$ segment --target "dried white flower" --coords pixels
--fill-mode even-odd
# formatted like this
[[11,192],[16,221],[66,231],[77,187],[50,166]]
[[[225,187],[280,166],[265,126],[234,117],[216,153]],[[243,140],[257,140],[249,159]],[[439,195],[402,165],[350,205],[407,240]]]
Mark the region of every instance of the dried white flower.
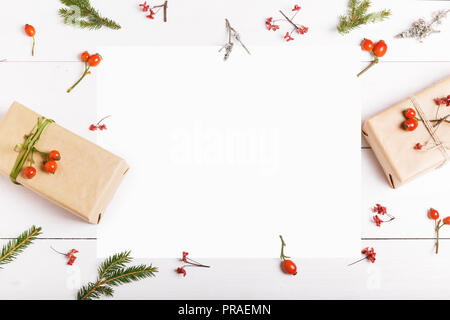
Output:
[[421,42],[430,35],[434,33],[439,33],[439,30],[434,29],[434,26],[441,24],[443,19],[445,19],[450,11],[450,9],[446,10],[441,10],[434,13],[430,22],[426,22],[425,20],[421,18],[414,22],[409,29],[401,33],[396,36],[398,38],[413,38]]

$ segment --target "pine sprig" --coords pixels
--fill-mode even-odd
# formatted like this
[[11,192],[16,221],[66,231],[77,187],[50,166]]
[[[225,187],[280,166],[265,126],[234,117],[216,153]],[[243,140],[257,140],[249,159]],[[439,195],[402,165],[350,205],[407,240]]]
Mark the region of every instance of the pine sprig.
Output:
[[108,258],[99,266],[98,271],[99,275],[97,281],[92,283],[89,283],[81,288],[78,292],[77,297],[78,300],[88,300],[99,299],[102,295],[112,297],[114,293],[113,287],[141,280],[147,278],[155,276],[155,273],[158,272],[157,268],[150,265],[141,265],[126,267],[126,264],[130,263],[132,259],[130,256],[130,251],[119,253]]
[[348,33],[352,30],[362,25],[370,23],[374,23],[382,21],[386,19],[391,15],[391,11],[386,9],[376,12],[371,13],[367,13],[367,12],[371,5],[370,0],[349,0],[348,6],[348,10],[347,15],[343,15],[339,17],[339,24],[337,27],[338,33],[344,34]]
[[99,29],[104,26],[113,29],[119,29],[122,27],[112,20],[107,18],[102,17],[96,9],[92,7],[89,0],[60,0],[62,4],[63,4],[70,8],[61,8],[59,11],[59,15],[64,19],[64,23],[69,25],[76,26],[82,28],[95,29]]
[[11,240],[2,248],[0,256],[0,266],[11,262],[31,244],[41,233],[42,228],[33,226],[31,228],[25,231],[15,239]]

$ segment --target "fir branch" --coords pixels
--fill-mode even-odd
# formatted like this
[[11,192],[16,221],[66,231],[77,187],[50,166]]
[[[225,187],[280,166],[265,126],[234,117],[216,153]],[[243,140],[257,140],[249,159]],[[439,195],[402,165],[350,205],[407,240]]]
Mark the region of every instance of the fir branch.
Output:
[[386,9],[377,12],[371,13],[367,13],[367,12],[371,5],[370,0],[349,0],[348,7],[347,15],[343,15],[339,17],[339,23],[337,27],[338,32],[342,34],[348,33],[352,30],[362,25],[370,23],[374,23],[382,21],[386,19],[391,15],[391,11]]
[[108,258],[103,262],[101,264],[98,269],[99,276],[96,282],[89,283],[81,288],[78,292],[77,297],[78,300],[88,300],[99,299],[102,295],[112,297],[114,293],[114,289],[112,287],[137,281],[154,276],[158,271],[156,267],[141,265],[126,267],[126,264],[131,262],[130,251],[119,253]]
[[37,236],[41,234],[41,227],[36,228],[34,225],[30,229],[25,231],[15,239],[11,240],[2,248],[0,256],[0,265],[6,264],[11,262],[26,248],[37,238]]
[[62,4],[63,4],[70,8],[63,8],[59,9],[59,14],[63,19],[64,23],[69,25],[76,26],[83,28],[87,28],[92,30],[99,29],[104,26],[113,29],[119,29],[122,27],[112,20],[107,18],[102,17],[96,9],[92,7],[89,0],[60,0]]

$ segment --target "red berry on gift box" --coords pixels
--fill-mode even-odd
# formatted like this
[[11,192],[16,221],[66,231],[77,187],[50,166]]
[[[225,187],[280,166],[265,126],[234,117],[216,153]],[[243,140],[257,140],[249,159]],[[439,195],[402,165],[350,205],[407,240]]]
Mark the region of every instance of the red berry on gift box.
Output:
[[99,65],[102,59],[100,55],[98,54],[94,54],[89,57],[87,61],[90,66],[95,67]]
[[295,275],[297,274],[297,267],[295,263],[291,260],[283,260],[281,264],[282,269],[285,273]]
[[33,37],[34,37],[36,33],[35,29],[32,25],[26,24],[25,27],[25,32],[28,36]]
[[374,46],[373,50],[373,54],[378,57],[382,57],[386,54],[387,48],[387,47],[386,43],[382,40],[379,40]]
[[50,160],[59,161],[61,158],[61,156],[59,152],[60,151],[54,150],[49,153],[49,158]]
[[23,169],[25,170],[23,172],[25,177],[29,179],[32,179],[36,174],[36,169],[34,167],[30,166]]
[[418,122],[417,120],[413,118],[414,119],[407,119],[403,124],[403,128],[408,131],[414,131],[418,126]]
[[404,113],[405,117],[409,119],[412,119],[416,117],[416,111],[412,108],[407,109]]
[[55,173],[57,169],[57,165],[56,161],[52,160],[48,161],[47,161],[44,166],[46,172],[53,173]]
[[439,217],[439,212],[436,210],[432,208],[431,208],[428,213],[429,218],[435,220],[437,220]]
[[364,38],[365,39],[361,42],[361,46],[362,50],[367,51],[372,51],[372,50],[374,46],[372,41],[368,39]]
[[81,61],[86,62],[87,62],[90,56],[90,54],[86,51],[84,51],[81,55]]

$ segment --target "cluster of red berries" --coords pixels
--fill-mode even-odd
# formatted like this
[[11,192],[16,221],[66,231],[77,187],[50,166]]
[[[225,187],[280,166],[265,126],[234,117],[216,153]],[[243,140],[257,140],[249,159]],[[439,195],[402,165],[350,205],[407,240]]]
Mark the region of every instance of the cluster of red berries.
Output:
[[373,248],[366,247],[360,252],[366,256],[348,265],[349,266],[350,266],[357,263],[367,259],[368,260],[372,263],[374,263],[376,260],[376,254]]
[[450,105],[450,95],[448,95],[448,96],[440,98],[436,98],[435,101],[438,106],[443,105],[447,106],[448,108]]
[[[55,150],[54,150],[49,153],[44,153],[39,151],[35,149],[34,151],[38,152],[44,156],[44,169],[46,172],[54,174],[56,171],[58,167],[57,163],[61,158],[59,151]],[[23,173],[26,178],[31,179],[35,176],[37,172],[36,170],[32,165],[32,161],[29,162],[31,162],[30,166],[24,168]]]
[[88,51],[84,51],[80,56],[81,61],[85,63],[85,68],[84,72],[79,80],[71,87],[66,91],[69,93],[81,82],[86,75],[90,74],[90,68],[98,66],[102,60],[102,59],[101,55],[97,53],[92,55],[90,55]]
[[187,264],[177,268],[176,271],[179,274],[183,274],[183,276],[184,278],[187,274],[185,267],[199,267],[208,268],[211,266],[204,265],[190,258],[188,258],[189,253],[184,251],[183,252],[181,261]]
[[266,28],[269,30],[275,31],[281,28],[280,27],[277,23],[279,21],[284,21],[289,23],[293,26],[293,30],[289,31],[291,32],[286,32],[285,36],[283,37],[286,41],[287,42],[294,40],[293,36],[292,38],[292,32],[296,32],[302,35],[308,32],[309,28],[302,25],[297,25],[297,24],[293,22],[293,20],[296,15],[301,9],[301,7],[297,5],[295,5],[292,10],[292,12],[295,12],[293,16],[289,19],[280,9],[280,12],[284,18],[284,19],[273,20],[273,18],[271,17],[267,18],[265,22]]
[[374,263],[376,260],[376,254],[373,248],[365,247],[361,252],[361,253],[366,255],[366,257],[370,262]]
[[88,51],[84,51],[80,56],[81,60],[82,61],[88,64],[89,66],[94,67],[98,66],[100,63],[102,59],[102,57],[98,53],[91,55],[90,55]]
[[446,225],[450,225],[450,216],[444,218],[443,220],[439,219],[440,216],[438,211],[432,208],[428,211],[428,217],[433,220],[435,221],[435,230],[436,236],[435,249],[435,253],[438,254],[439,242],[439,231],[442,226]]
[[146,1],[142,4],[139,4],[140,7],[142,7],[142,11],[144,12],[148,12],[149,14],[145,16],[150,19],[154,19],[155,12],[154,12],[151,7],[150,9],[150,4],[149,6]]
[[79,252],[78,250],[74,249],[73,249],[67,253],[63,253],[56,250],[52,247],[50,248],[57,253],[62,255],[69,259],[68,260],[67,265],[71,265],[71,267],[77,258],[75,255],[75,254]]
[[416,112],[413,108],[409,108],[403,112],[404,115],[406,119],[403,123],[402,126],[405,130],[410,131],[414,131],[418,126],[418,121],[416,117]]
[[73,264],[77,258],[74,254],[80,252],[75,249],[73,249],[65,255],[69,259],[67,263],[69,265],[73,265]]
[[101,119],[101,120],[96,123],[98,124],[91,124],[89,128],[89,130],[94,131],[99,130],[104,131],[102,130],[107,130],[107,128],[105,124],[102,124],[102,122],[106,119],[110,117],[111,116],[107,116]]
[[371,40],[364,38],[362,42],[361,43],[361,48],[362,50],[370,52],[374,59],[369,65],[369,66],[364,69],[357,75],[358,77],[361,75],[373,66],[379,62],[379,58],[384,56],[385,55],[387,51],[387,47],[386,43],[382,40],[379,41],[374,44]]
[[[378,227],[380,227],[382,223],[387,222],[389,222],[395,219],[395,217],[387,213],[387,208],[379,204],[376,204],[373,209],[373,213],[374,212],[377,214],[373,216],[373,220]],[[389,220],[383,220],[377,215],[383,215],[381,216],[387,215],[389,218]]]

